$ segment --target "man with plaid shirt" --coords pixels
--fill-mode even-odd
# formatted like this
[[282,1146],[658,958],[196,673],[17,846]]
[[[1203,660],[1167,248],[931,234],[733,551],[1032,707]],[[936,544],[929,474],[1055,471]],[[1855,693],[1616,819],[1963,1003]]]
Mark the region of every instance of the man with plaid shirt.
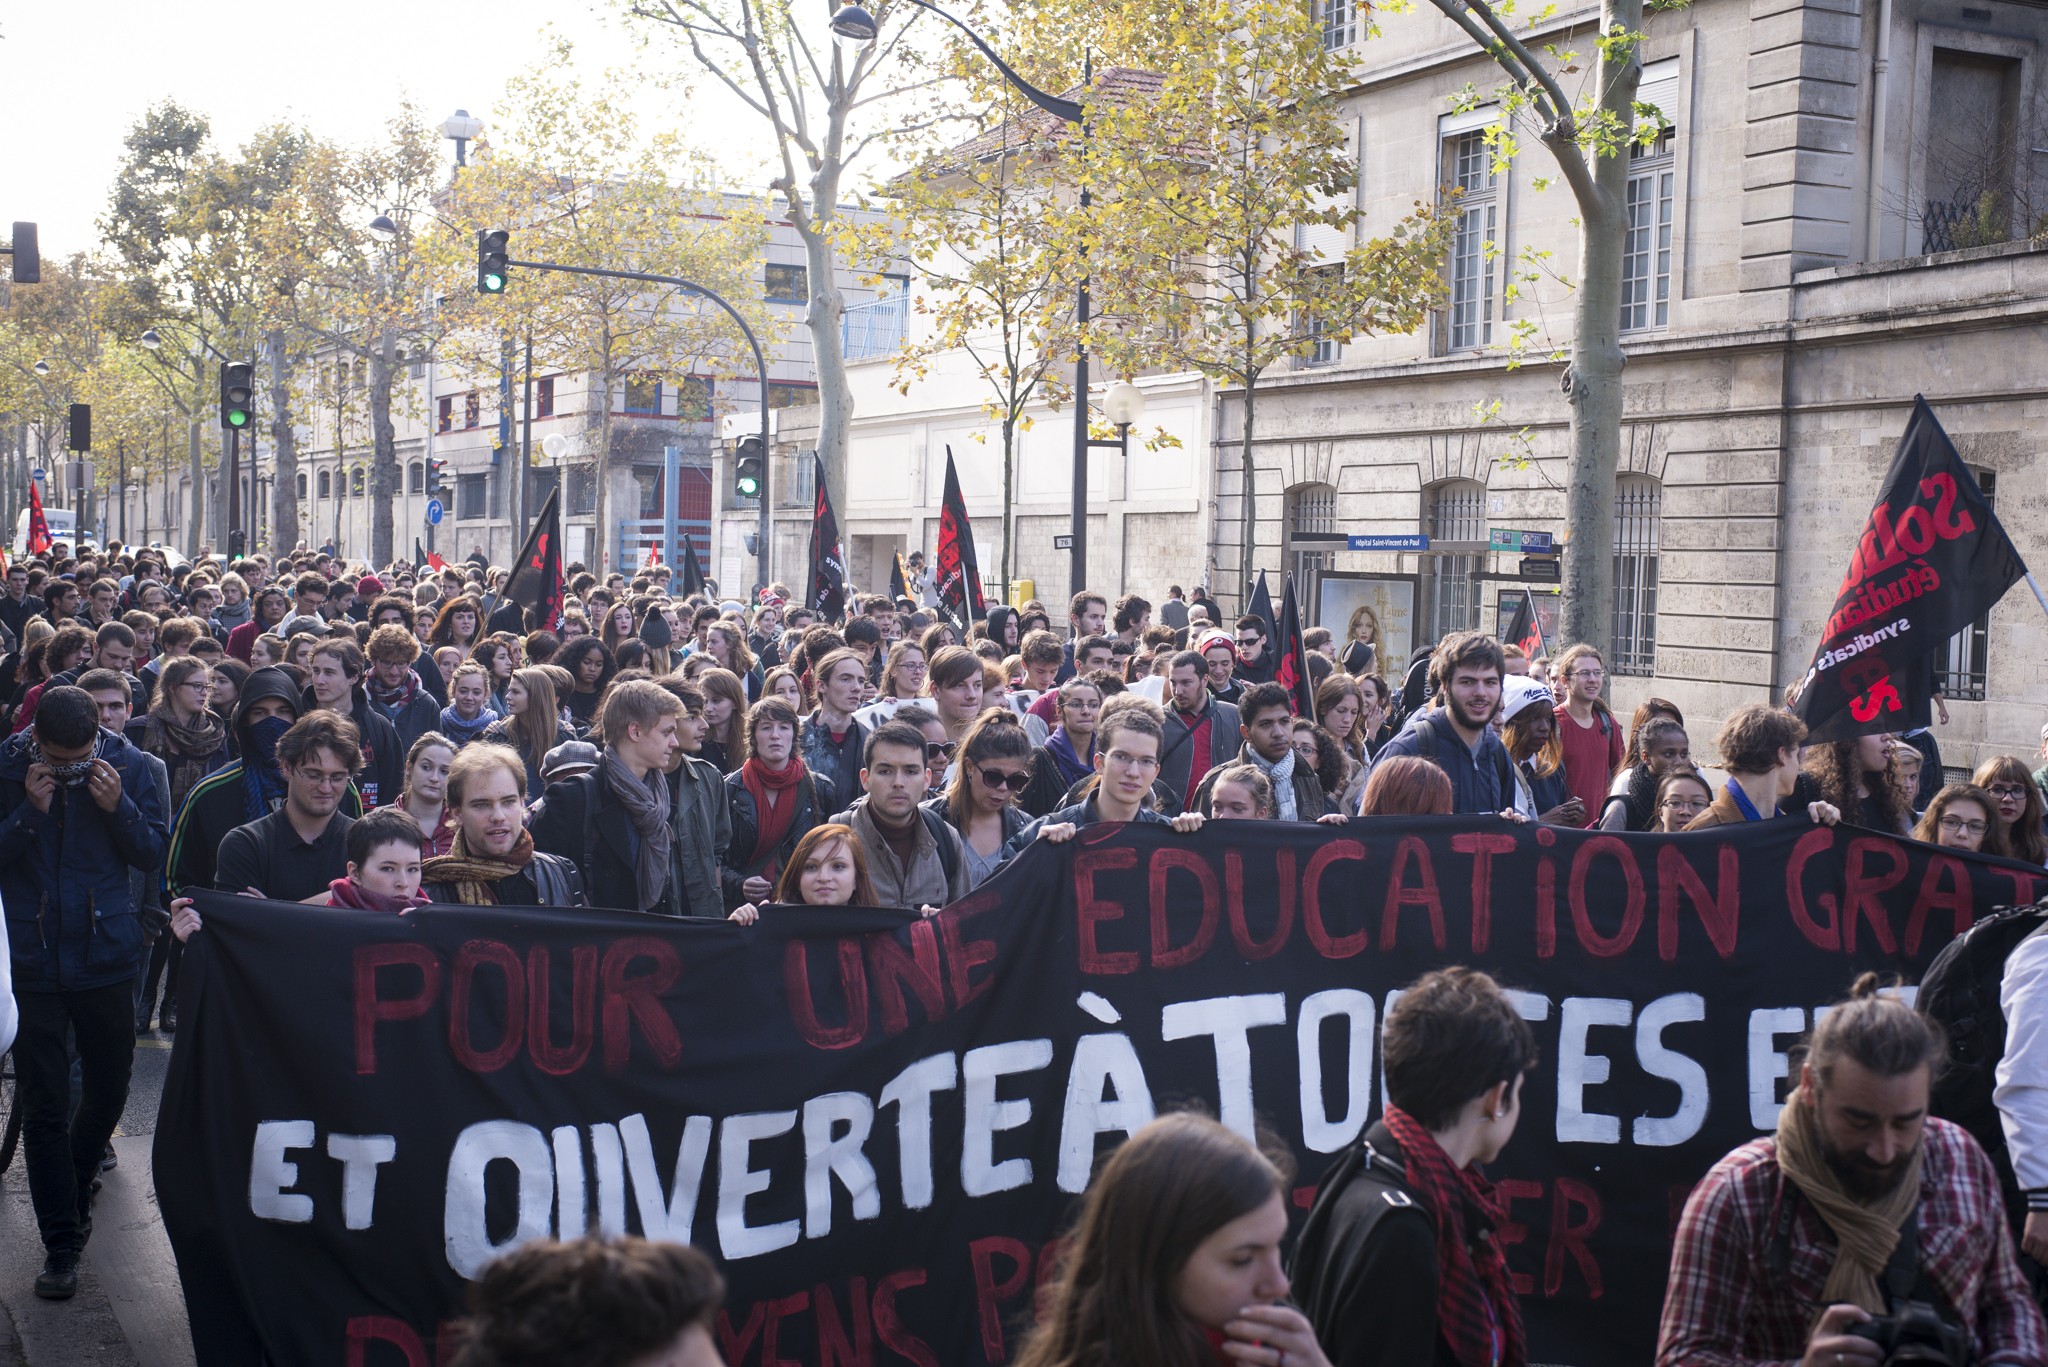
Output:
[[[2034,1367],[2048,1360],[2048,1331],[2019,1271],[1993,1167],[1966,1131],[1926,1114],[1933,1067],[1945,1051],[1938,1028],[1897,999],[1878,995],[1876,975],[1867,973],[1813,1031],[1799,1086],[1783,1107],[1775,1136],[1744,1145],[1719,1161],[1692,1193],[1677,1232],[1660,1335],[1657,1367],[1729,1367],[1800,1362],[1805,1367],[1876,1367],[1886,1359],[1877,1341],[1848,1332],[1852,1326],[1923,1301],[1968,1337],[1978,1367]],[[1913,1241],[1899,1250],[1902,1231]]]

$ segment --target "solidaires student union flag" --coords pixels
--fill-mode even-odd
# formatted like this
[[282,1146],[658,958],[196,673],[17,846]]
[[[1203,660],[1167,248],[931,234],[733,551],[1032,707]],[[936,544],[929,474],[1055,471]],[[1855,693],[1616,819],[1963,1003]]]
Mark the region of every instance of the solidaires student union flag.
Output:
[[1988,502],[1923,397],[1918,395],[1892,465],[1856,546],[1794,706],[1816,743],[1919,728],[1929,723],[1936,657],[1948,640],[1990,609],[2028,571]]

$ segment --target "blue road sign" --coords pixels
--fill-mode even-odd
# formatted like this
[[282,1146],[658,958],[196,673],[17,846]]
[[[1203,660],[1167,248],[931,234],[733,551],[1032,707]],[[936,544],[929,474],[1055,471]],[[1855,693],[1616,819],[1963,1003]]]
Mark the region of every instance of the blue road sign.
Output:
[[1351,551],[1422,551],[1428,549],[1429,539],[1427,534],[1350,534],[1347,538],[1347,549]]
[[438,526],[444,518],[444,508],[439,498],[427,501],[425,516],[429,526]]
[[31,470],[32,479],[39,482],[46,481],[48,477],[48,471],[41,467],[36,467]]

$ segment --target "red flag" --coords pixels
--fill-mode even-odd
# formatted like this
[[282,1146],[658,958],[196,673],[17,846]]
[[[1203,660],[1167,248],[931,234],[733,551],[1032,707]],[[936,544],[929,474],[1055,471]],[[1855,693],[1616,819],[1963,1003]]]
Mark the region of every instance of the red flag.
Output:
[[645,568],[652,568],[660,563],[659,545],[650,544],[647,559],[645,563]]
[[29,554],[45,554],[51,550],[53,544],[40,497],[39,482],[31,480],[29,516],[26,544]]
[[430,551],[427,556],[428,565],[434,570],[439,571],[446,568],[446,563],[443,557],[437,552]]

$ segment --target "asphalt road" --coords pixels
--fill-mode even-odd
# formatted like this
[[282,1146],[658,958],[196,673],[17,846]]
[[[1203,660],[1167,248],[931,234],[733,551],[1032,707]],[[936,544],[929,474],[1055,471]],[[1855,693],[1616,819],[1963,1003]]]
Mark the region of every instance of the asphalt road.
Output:
[[155,1033],[139,1038],[128,1104],[114,1142],[119,1165],[107,1174],[94,1211],[94,1231],[82,1262],[78,1296],[64,1303],[36,1298],[32,1285],[43,1261],[22,1158],[18,1154],[0,1180],[0,1306],[6,1313],[0,1328],[0,1365],[39,1367],[195,1367],[175,1263],[158,1214],[150,1172],[150,1149],[171,1043],[170,1037]]

